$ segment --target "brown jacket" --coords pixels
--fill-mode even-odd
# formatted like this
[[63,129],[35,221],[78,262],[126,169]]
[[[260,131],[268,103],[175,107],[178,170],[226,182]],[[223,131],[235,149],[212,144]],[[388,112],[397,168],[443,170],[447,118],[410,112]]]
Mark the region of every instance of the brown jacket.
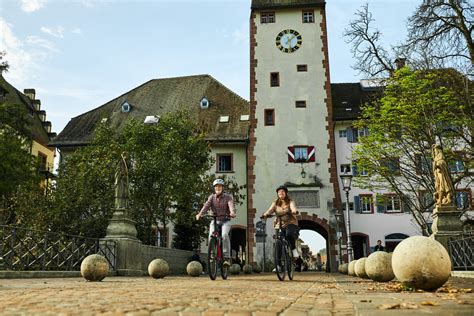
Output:
[[[298,221],[295,215],[297,212],[296,206],[294,201],[292,200],[291,200],[289,205],[285,205],[284,208],[280,207],[281,206],[276,206],[276,201],[273,201],[271,207],[262,215],[267,216],[273,214],[274,214],[281,217],[282,228],[285,228],[290,224],[298,225]],[[278,222],[281,221],[277,218],[275,219],[274,226],[276,228],[278,228]]]

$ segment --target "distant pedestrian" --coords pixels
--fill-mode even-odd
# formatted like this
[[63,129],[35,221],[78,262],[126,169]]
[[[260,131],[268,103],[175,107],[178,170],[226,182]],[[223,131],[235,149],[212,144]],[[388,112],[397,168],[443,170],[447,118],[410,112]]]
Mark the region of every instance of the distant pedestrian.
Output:
[[385,251],[385,247],[383,245],[382,247],[381,240],[379,240],[378,239],[377,244],[374,248],[374,252],[379,251]]

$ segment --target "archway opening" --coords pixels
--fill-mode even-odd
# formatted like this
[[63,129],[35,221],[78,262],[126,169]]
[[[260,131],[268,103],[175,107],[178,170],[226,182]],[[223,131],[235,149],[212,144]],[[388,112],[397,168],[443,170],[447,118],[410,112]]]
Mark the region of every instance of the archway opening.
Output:
[[330,257],[328,249],[328,233],[324,227],[313,221],[300,219],[299,222],[300,234],[300,238],[303,242],[303,246],[298,250],[303,254],[302,258],[301,271],[309,270],[318,271],[330,271]]
[[242,266],[246,263],[246,230],[242,228],[236,227],[231,228],[231,251],[232,263],[237,263]]

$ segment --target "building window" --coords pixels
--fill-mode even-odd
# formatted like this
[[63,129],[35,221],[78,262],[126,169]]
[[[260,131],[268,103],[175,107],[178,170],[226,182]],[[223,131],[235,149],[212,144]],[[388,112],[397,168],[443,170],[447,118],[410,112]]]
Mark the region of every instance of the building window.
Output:
[[315,162],[315,151],[314,146],[291,146],[293,147],[288,147],[288,162],[302,163],[311,162]]
[[279,82],[279,73],[277,72],[273,72],[271,73],[270,74],[270,86],[273,87],[278,87],[280,85]]
[[377,210],[378,212],[389,213],[398,213],[402,212],[401,205],[401,201],[399,196],[394,194],[383,194],[382,196],[378,197],[377,206]]
[[275,13],[273,12],[262,12],[260,15],[260,21],[262,24],[269,23],[275,23]]
[[471,207],[471,191],[468,187],[468,189],[457,189],[456,192],[456,198],[455,203],[457,207],[458,208],[462,210],[470,209]]
[[391,157],[393,158],[388,158],[384,159],[381,161],[381,165],[385,170],[387,173],[396,175],[400,175],[401,173],[400,166],[400,162],[398,157]]
[[307,72],[307,68],[308,69],[306,64],[299,64],[301,65],[297,65],[297,72]]
[[416,154],[415,157],[415,164],[416,174],[419,175],[429,173],[431,173],[432,167],[432,159],[428,154],[424,155],[420,154]]
[[357,177],[358,176],[367,176],[369,175],[368,171],[365,167],[356,165],[358,164],[355,163],[357,162],[353,162],[352,165],[352,175]]
[[342,138],[346,138],[347,136],[347,130],[339,130],[339,137]]
[[465,168],[464,169],[464,164],[462,160],[455,160],[449,162],[449,169],[451,173],[459,173],[464,172]]
[[44,154],[40,152],[38,152],[38,158],[37,156],[38,162],[38,167],[37,165],[38,171],[47,171],[47,155]]
[[295,104],[295,106],[298,108],[305,108],[306,106],[306,101],[298,100],[300,101],[296,101]]
[[340,167],[340,172],[343,173],[350,173],[351,171],[351,165],[349,164],[341,164]]
[[232,160],[232,154],[217,154],[217,172],[225,173],[226,172],[231,172],[233,171]]
[[[353,202],[349,202],[349,209],[350,211],[354,211],[354,204]],[[347,208],[346,204],[347,205],[346,201],[345,203],[344,201],[342,204],[342,209],[345,211]]]
[[303,11],[302,14],[302,22],[305,23],[314,23],[314,11]]
[[209,103],[210,103],[208,99],[205,97],[203,97],[200,101],[200,106],[202,109],[206,109],[209,108]]
[[153,229],[156,236],[156,241],[155,245],[159,247],[165,247],[165,249],[168,245],[168,228],[165,229],[161,227],[157,229],[155,228]]
[[351,127],[347,128],[347,141],[351,143],[357,143],[359,138],[360,137],[367,136],[369,133],[367,128],[358,129],[356,128]]
[[274,109],[265,109],[264,114],[264,124],[267,126],[271,126],[275,125],[275,113]]
[[425,211],[432,212],[434,208],[434,204],[435,204],[433,195],[430,191],[424,190],[419,190],[418,195],[419,193],[419,201],[421,208],[421,210]]
[[121,112],[126,113],[130,112],[131,108],[131,105],[126,101],[122,104],[121,108]]
[[373,213],[373,199],[372,195],[360,195],[358,196],[354,196],[355,210],[356,213]]

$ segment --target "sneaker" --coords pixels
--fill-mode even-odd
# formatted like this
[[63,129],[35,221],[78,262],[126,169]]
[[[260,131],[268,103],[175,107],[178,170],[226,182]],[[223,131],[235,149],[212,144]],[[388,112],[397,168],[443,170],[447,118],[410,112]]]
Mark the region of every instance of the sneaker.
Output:
[[230,263],[229,260],[225,260],[223,263],[223,266],[228,267],[230,267]]

